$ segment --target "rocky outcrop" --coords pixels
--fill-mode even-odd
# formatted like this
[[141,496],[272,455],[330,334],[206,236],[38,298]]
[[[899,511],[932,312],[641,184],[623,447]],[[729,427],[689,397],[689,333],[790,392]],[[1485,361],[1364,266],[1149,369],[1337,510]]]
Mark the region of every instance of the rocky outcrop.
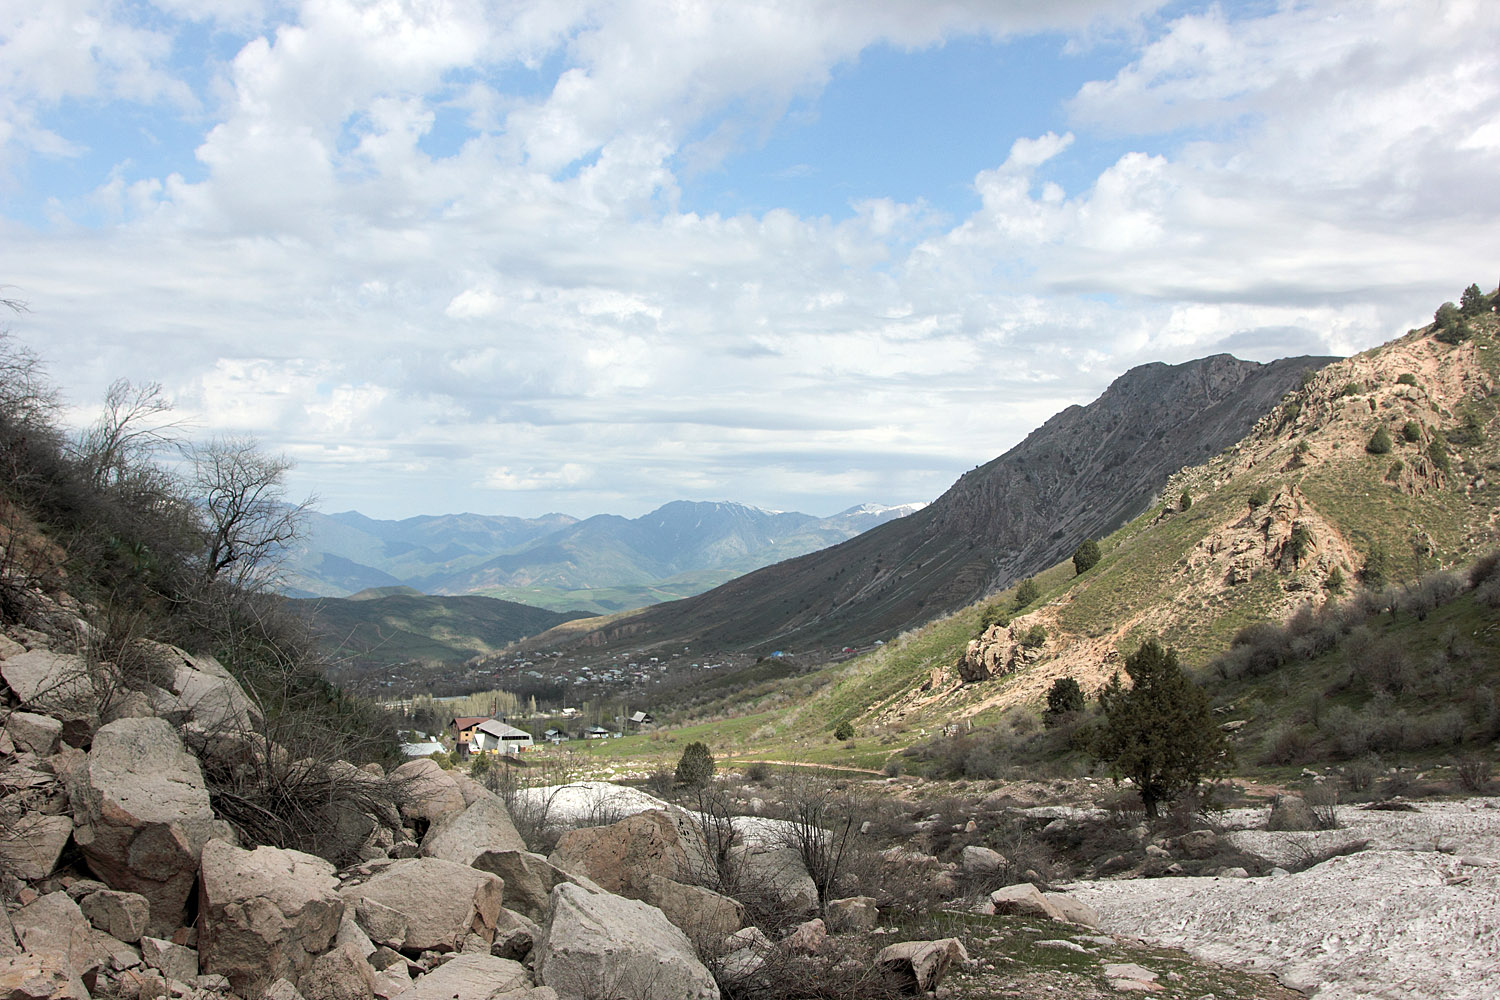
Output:
[[569,882],[580,885],[589,892],[604,892],[602,888],[586,877],[565,872],[542,856],[522,850],[491,850],[480,854],[471,864],[475,869],[497,875],[503,880],[505,907],[538,923],[546,922],[550,910],[552,889],[558,884]]
[[269,847],[246,851],[219,840],[210,840],[202,852],[198,924],[200,958],[204,972],[225,975],[241,994],[253,993],[278,977],[296,984],[315,956],[329,948],[338,932],[345,906],[332,865],[311,855]]
[[717,1000],[720,993],[711,974],[698,959],[690,940],[652,905],[611,895],[593,895],[574,885],[562,884],[554,888],[551,924],[536,949],[536,972],[542,984],[553,988],[562,1000],[588,1000],[600,996],[649,996],[663,1000]]
[[405,763],[394,769],[388,777],[395,787],[402,819],[408,822],[421,821],[431,824],[440,822],[450,816],[463,811],[467,804],[457,782],[434,761],[426,758],[419,758]]
[[744,926],[746,918],[745,908],[740,902],[703,887],[683,884],[653,873],[645,879],[641,900],[658,908],[668,920],[684,932],[692,941],[717,943]]
[[146,931],[149,924],[149,901],[142,895],[105,889],[93,892],[79,899],[80,909],[94,927],[123,942],[130,943],[138,941]]
[[486,947],[492,942],[502,903],[503,882],[497,876],[435,858],[412,858],[393,862],[364,882],[348,885],[340,891],[347,904],[354,905],[357,922],[374,943],[406,951],[461,951],[469,934],[474,934]]
[[150,901],[151,929],[168,934],[180,924],[197,872],[201,848],[211,837],[233,838],[232,830],[214,817],[197,759],[187,752],[173,728],[161,718],[122,719],[102,727],[95,736],[86,764],[70,776],[69,793],[76,825],[74,838],[92,870],[112,888],[139,893]]
[[456,957],[421,978],[407,991],[400,994],[406,1000],[489,1000],[495,996],[509,1000],[552,1000],[552,990],[533,989],[531,979],[524,966],[514,961],[482,954],[465,954]]

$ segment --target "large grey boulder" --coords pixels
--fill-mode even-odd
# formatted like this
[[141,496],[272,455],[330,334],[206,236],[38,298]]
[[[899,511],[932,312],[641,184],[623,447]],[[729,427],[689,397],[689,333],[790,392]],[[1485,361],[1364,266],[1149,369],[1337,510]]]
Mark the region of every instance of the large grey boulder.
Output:
[[430,827],[421,844],[420,854],[471,866],[476,858],[488,851],[526,851],[526,844],[518,833],[502,801],[497,797],[487,793],[460,812],[454,813]]
[[346,886],[340,893],[348,904],[354,905],[357,922],[375,944],[408,951],[461,951],[466,936],[472,933],[487,943],[493,940],[501,906],[504,883],[499,877],[472,868],[433,858],[414,858],[394,862],[362,883]]
[[62,722],[50,716],[16,711],[7,718],[4,729],[18,750],[35,753],[44,757],[56,752],[63,729]]
[[565,872],[542,856],[522,850],[488,850],[477,856],[470,865],[476,869],[498,875],[504,882],[505,907],[538,923],[546,923],[550,910],[552,889],[558,884],[569,882],[580,885],[590,892],[604,892],[602,888],[586,877]]
[[993,907],[993,913],[1000,915],[1010,915],[1043,918],[1057,920],[1066,920],[1061,912],[1031,883],[1021,883],[996,890],[990,894],[990,902]]
[[968,955],[962,943],[956,937],[931,941],[903,942],[886,947],[876,956],[876,965],[884,977],[904,993],[919,995],[935,990],[951,967],[968,961]]
[[1004,856],[990,848],[976,845],[970,845],[963,848],[960,862],[961,868],[966,874],[975,875],[985,874],[1003,869],[1006,863]]
[[233,838],[232,830],[214,818],[198,762],[184,747],[173,728],[161,718],[119,719],[98,730],[85,764],[69,772],[68,787],[76,825],[73,835],[91,870],[111,888],[139,893],[150,901],[151,930],[168,935],[179,925],[196,876],[202,847],[211,837]]
[[873,930],[878,923],[879,911],[874,898],[867,896],[858,896],[829,901],[826,908],[828,929],[833,933],[855,933]]
[[467,804],[457,782],[434,761],[428,758],[419,758],[407,762],[392,770],[389,777],[394,787],[402,818],[407,822],[421,820],[430,823],[438,823],[449,816],[463,811]]
[[34,649],[0,660],[0,674],[23,705],[48,715],[64,712],[96,713],[99,706],[99,693],[92,680],[102,667],[79,654],[61,653],[43,649]]
[[189,654],[179,648],[156,643],[147,643],[167,675],[167,687],[176,698],[190,721],[196,723],[212,734],[221,735],[250,729],[262,720],[262,714],[230,672],[212,656]]
[[652,874],[675,880],[683,877],[701,863],[703,849],[695,840],[695,833],[663,810],[647,810],[606,826],[576,829],[564,833],[548,860],[557,867],[586,876],[606,891],[637,899],[642,898],[647,880]]
[[553,988],[562,1000],[592,1000],[598,996],[651,997],[655,1000],[717,1000],[720,994],[712,976],[700,962],[689,939],[654,906],[617,896],[591,894],[576,885],[562,884],[553,889],[553,920],[534,952],[536,973],[542,984]]
[[345,906],[332,865],[309,854],[266,846],[248,852],[221,840],[211,840],[203,847],[200,878],[199,949],[203,972],[227,977],[238,993],[248,996],[279,977],[296,984],[315,956],[328,949],[338,933]]
[[779,906],[790,916],[806,916],[817,912],[819,902],[817,888],[798,852],[793,848],[761,849],[739,849],[739,861],[750,884],[758,886],[774,896]]
[[0,957],[0,998],[7,1000],[89,1000],[90,994],[76,971],[65,963],[54,958],[32,954]]
[[1058,919],[1071,923],[1097,929],[1100,925],[1100,917],[1092,907],[1078,899],[1061,893],[1044,893],[1043,897],[1057,915]]
[[1303,798],[1293,795],[1279,795],[1274,801],[1267,822],[1266,829],[1272,831],[1305,831],[1318,829],[1318,825],[1312,809]]
[[492,997],[523,997],[527,1000],[543,1000],[544,991],[532,989],[532,980],[525,967],[516,961],[479,954],[464,954],[451,959],[435,970],[423,976],[399,996],[408,1000],[488,1000]]
[[684,932],[691,941],[716,944],[743,927],[746,920],[745,908],[741,903],[706,888],[683,884],[652,873],[645,879],[641,900],[661,910],[668,920]]

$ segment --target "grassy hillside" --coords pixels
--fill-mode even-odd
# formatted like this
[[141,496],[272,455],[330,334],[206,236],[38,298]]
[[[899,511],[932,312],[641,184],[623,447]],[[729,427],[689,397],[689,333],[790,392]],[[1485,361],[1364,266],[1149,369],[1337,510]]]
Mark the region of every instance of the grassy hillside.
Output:
[[707,570],[685,574],[643,585],[574,589],[539,586],[508,586],[488,588],[478,592],[483,596],[524,604],[552,611],[582,611],[600,615],[630,610],[694,595],[724,583],[738,575],[735,570]]
[[[1416,730],[1447,726],[1449,748],[1469,746],[1482,730],[1482,720],[1454,721],[1459,702],[1477,686],[1500,688],[1494,608],[1470,594],[1422,620],[1398,610],[1404,594],[1434,569],[1465,566],[1500,543],[1500,418],[1496,407],[1500,368],[1494,313],[1469,319],[1469,338],[1446,344],[1427,328],[1309,375],[1236,446],[1172,478],[1159,504],[1101,541],[1102,559],[1082,577],[1065,561],[1034,577],[1041,596],[1023,609],[1014,608],[1015,587],[895,639],[876,651],[820,672],[793,706],[757,726],[763,744],[809,754],[792,734],[826,747],[833,727],[845,719],[888,755],[926,734],[995,724],[1021,707],[1034,710],[1057,677],[1074,676],[1089,692],[1098,688],[1144,638],[1155,636],[1179,650],[1184,663],[1212,683],[1222,708],[1240,713],[1247,758],[1271,760],[1267,748],[1288,725],[1304,727],[1301,740],[1314,756],[1330,756],[1335,738],[1301,717],[1323,703],[1361,714],[1365,729],[1379,730],[1374,714],[1404,711]],[[1346,598],[1362,581],[1385,599],[1386,618],[1356,632],[1353,651],[1341,643],[1304,667],[1287,666],[1266,677],[1216,678],[1205,669],[1247,629]],[[1369,649],[1409,649],[1412,656],[1455,646],[1462,663],[1428,664],[1443,683],[1397,690],[1338,682]],[[1423,736],[1371,739],[1395,751],[1437,746]],[[1003,664],[986,679],[965,681],[960,663]],[[1021,649],[1020,638],[1039,625],[1047,637],[1037,650]],[[1382,428],[1391,440],[1389,450],[1368,446]]]

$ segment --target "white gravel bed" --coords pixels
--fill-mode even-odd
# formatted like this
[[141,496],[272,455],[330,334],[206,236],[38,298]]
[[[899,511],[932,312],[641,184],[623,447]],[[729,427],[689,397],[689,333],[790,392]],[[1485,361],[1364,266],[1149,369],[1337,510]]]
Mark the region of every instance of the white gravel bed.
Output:
[[1339,810],[1345,829],[1297,834],[1244,830],[1229,835],[1240,846],[1277,860],[1291,860],[1304,851],[1354,840],[1371,840],[1371,850],[1333,859],[1304,872],[1270,878],[1164,878],[1077,883],[1067,890],[1099,911],[1104,929],[1183,949],[1202,959],[1274,972],[1290,987],[1311,991],[1321,1000],[1490,1000],[1500,994],[1500,811],[1490,799],[1451,803],[1419,803],[1417,813]]

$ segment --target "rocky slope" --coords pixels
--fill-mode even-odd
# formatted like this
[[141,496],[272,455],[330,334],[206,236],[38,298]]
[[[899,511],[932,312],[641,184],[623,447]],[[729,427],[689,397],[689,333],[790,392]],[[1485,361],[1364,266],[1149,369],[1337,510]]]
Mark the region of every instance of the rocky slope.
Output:
[[774,565],[693,598],[648,609],[590,632],[583,641],[594,646],[684,645],[756,649],[860,646],[927,621],[1069,555],[1083,539],[1105,534],[1146,508],[1172,474],[1235,443],[1307,373],[1329,363],[1330,358],[1294,358],[1263,365],[1221,355],[1174,366],[1153,363],[1126,372],[1096,402],[1063,410],[1004,455],[962,477],[941,498],[923,510],[823,551]]

